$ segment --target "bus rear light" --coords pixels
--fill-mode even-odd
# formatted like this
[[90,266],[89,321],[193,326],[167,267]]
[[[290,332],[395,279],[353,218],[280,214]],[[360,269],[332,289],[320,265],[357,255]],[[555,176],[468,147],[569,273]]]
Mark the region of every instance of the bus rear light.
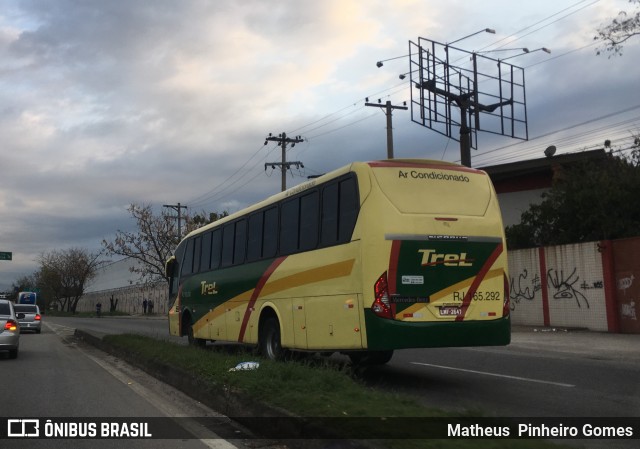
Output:
[[374,285],[374,301],[371,307],[372,311],[378,316],[384,318],[392,319],[394,316],[391,304],[389,300],[388,284],[387,279],[387,274],[385,271],[379,278]]

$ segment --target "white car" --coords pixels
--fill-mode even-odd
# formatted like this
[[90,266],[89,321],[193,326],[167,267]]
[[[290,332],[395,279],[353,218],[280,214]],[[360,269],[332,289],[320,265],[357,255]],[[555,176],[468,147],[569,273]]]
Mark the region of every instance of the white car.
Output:
[[20,325],[18,321],[23,315],[22,313],[16,315],[13,304],[10,300],[0,299],[0,351],[9,351],[9,358],[14,359],[18,357],[20,330]]
[[14,308],[16,315],[23,314],[23,317],[18,317],[21,332],[29,331],[34,331],[37,333],[41,333],[42,320],[39,308],[37,305],[31,304],[15,304]]

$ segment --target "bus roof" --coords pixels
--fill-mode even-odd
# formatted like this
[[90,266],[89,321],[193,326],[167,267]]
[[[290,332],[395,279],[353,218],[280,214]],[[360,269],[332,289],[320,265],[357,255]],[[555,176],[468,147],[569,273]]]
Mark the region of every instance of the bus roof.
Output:
[[480,170],[474,169],[450,162],[426,159],[387,159],[364,162],[353,162],[349,164],[290,188],[282,192],[277,193],[259,202],[238,211],[214,222],[208,224],[190,232],[183,240],[187,238],[201,233],[224,224],[248,213],[260,209],[278,201],[287,198],[326,181],[333,179],[366,166],[371,167],[409,167],[413,166],[428,167],[466,171],[473,173],[485,173]]

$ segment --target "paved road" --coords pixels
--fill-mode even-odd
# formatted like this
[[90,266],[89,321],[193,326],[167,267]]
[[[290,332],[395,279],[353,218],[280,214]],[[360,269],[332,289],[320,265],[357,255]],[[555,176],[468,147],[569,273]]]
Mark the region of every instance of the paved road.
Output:
[[[157,381],[152,377],[116,359],[90,347],[79,346],[69,337],[73,335],[73,328],[55,323],[47,319],[41,334],[23,333],[21,337],[19,358],[12,360],[5,354],[0,354],[0,397],[3,405],[0,409],[0,417],[13,419],[61,417],[70,418],[67,422],[74,422],[73,417],[97,420],[130,417],[140,420],[171,417],[221,417],[218,413],[189,398],[180,392]],[[194,432],[200,438],[162,440],[158,439],[103,440],[87,439],[82,440],[48,439],[32,439],[26,440],[2,439],[1,448],[105,448],[118,447],[171,449],[176,448],[201,449],[212,448],[225,449],[244,448],[242,441],[231,443],[217,437],[215,433],[205,431],[190,419],[186,418],[180,421],[181,431]],[[41,432],[46,421],[39,426]]]
[[[530,327],[514,327],[511,346],[494,348],[446,348],[397,351],[388,366],[367,370],[362,377],[376,387],[407,392],[427,405],[450,410],[476,412],[486,416],[537,417],[590,417],[599,416],[622,417],[640,417],[640,335],[622,335],[563,329],[546,329]],[[50,319],[57,323],[104,333],[136,332],[167,339],[166,321],[161,317],[153,319],[146,317],[121,319]],[[637,441],[619,441],[607,443],[607,449],[636,447]],[[588,447],[603,447],[600,442],[586,442]],[[186,339],[175,339],[184,343]]]

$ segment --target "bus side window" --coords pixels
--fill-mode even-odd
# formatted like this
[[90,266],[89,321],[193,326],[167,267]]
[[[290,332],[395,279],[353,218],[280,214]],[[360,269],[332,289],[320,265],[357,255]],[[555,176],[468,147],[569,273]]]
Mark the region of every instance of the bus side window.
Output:
[[264,211],[263,241],[262,258],[268,258],[275,257],[278,249],[278,207],[273,207]]
[[248,225],[248,236],[247,257],[247,261],[251,262],[258,260],[262,257],[263,231],[264,217],[264,211],[260,211],[249,216]]
[[299,226],[299,198],[295,198],[282,203],[280,211],[280,220],[281,224],[280,231],[280,254],[289,254],[294,253],[298,250]]
[[234,265],[240,264],[244,263],[245,259],[246,248],[247,242],[247,223],[246,219],[241,219],[235,223],[235,238],[233,262]]
[[339,217],[338,242],[349,242],[353,233],[357,218],[359,206],[359,202],[356,181],[354,177],[350,177],[340,182]]
[[193,269],[193,273],[198,273],[201,269],[201,249],[202,239],[199,235],[198,237],[194,238],[194,246]]
[[212,232],[211,255],[211,263],[210,268],[213,270],[219,268],[221,261],[222,239],[222,231],[220,227]]
[[232,265],[233,261],[234,249],[234,233],[235,229],[234,227],[234,223],[230,223],[232,224],[225,225],[223,229],[222,240],[222,251],[221,266],[226,267]]
[[194,244],[194,239],[188,239],[187,243],[181,275],[182,277],[191,275],[193,272],[193,266]]
[[211,267],[211,251],[212,233],[211,231],[204,234],[202,238],[202,245],[200,263],[200,271],[208,271]]
[[309,194],[305,195],[300,198],[300,250],[303,251],[314,249],[318,246],[319,213],[319,195],[317,189]]
[[329,246],[334,244],[337,242],[338,234],[338,182],[327,184],[322,190],[322,200],[321,223],[321,237],[320,246]]

